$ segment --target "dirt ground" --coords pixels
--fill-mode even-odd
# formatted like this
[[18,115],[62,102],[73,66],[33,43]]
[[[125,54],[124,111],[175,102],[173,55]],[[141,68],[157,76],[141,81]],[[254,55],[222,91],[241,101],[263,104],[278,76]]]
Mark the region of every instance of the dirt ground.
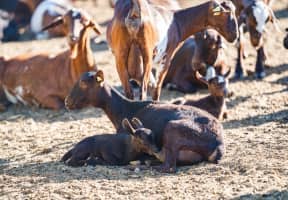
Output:
[[[66,151],[83,138],[91,135],[115,132],[112,124],[101,110],[93,108],[70,112],[63,110],[58,112],[35,108],[26,108],[22,106],[11,106],[8,111],[0,114],[0,199],[288,199],[288,74],[288,51],[283,48],[282,44],[284,33],[276,32],[272,25],[268,25],[268,32],[265,37],[267,56],[267,77],[261,81],[255,80],[250,75],[241,81],[231,81],[230,90],[236,94],[228,100],[229,118],[222,123],[225,129],[226,155],[218,165],[204,163],[192,166],[180,167],[177,173],[172,175],[161,174],[153,170],[144,170],[136,172],[125,167],[108,167],[104,166],[73,168],[64,165],[58,161]],[[1,44],[0,55],[11,56],[26,52],[51,51],[59,51],[67,48],[65,38],[59,38],[50,40],[36,41],[14,42]],[[107,82],[115,86],[120,85],[113,57],[106,44],[92,45],[98,66],[104,70]],[[106,1],[99,1],[96,8],[92,2],[78,2],[77,5],[86,9],[92,14],[97,22],[103,24],[111,18],[113,12]],[[281,30],[288,26],[288,5],[287,0],[276,0],[273,7],[280,22]],[[249,56],[245,61],[245,70],[254,70],[255,53],[247,39],[247,44]],[[235,66],[236,48],[230,44],[227,50],[230,66]],[[168,101],[184,95],[180,93],[163,90],[162,99]],[[196,99],[207,94],[206,90],[198,93],[184,96]],[[194,5],[202,1],[183,1],[183,6]],[[100,39],[106,39],[104,34]]]

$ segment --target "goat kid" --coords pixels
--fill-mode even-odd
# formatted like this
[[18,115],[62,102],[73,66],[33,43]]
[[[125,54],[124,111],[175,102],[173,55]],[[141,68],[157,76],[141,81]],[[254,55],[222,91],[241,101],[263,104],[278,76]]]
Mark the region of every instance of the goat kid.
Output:
[[193,100],[189,99],[183,100],[178,100],[171,102],[178,105],[187,105],[196,107],[206,111],[213,115],[215,117],[219,119],[225,119],[227,118],[227,114],[225,98],[229,95],[228,92],[228,79],[227,79],[230,73],[231,69],[223,76],[214,74],[216,75],[208,80],[201,75],[197,72],[196,75],[196,79],[200,81],[205,84],[208,88],[210,95],[209,95],[198,100]]
[[167,74],[164,81],[164,85],[168,85],[170,89],[177,90],[184,93],[191,93],[196,92],[198,86],[204,84],[197,80],[195,75],[197,70],[202,74],[206,74],[207,79],[211,78],[205,67],[214,68],[219,75],[224,75],[228,69],[226,60],[226,56],[224,50],[225,45],[223,41],[222,36],[216,31],[212,29],[208,29],[195,34],[194,36],[187,39],[175,54],[172,60]]
[[46,53],[40,54],[25,54],[9,59],[0,58],[0,84],[5,93],[7,98],[11,103],[15,104],[19,102],[25,105],[34,105],[57,110],[64,106],[64,99],[80,76],[84,71],[90,71],[95,69],[95,63],[92,51],[90,47],[89,29],[93,29],[98,35],[100,32],[98,26],[88,15],[81,11],[74,9],[68,11],[65,15],[57,18],[49,25],[45,28],[50,28],[62,24],[65,29],[70,49],[58,54],[50,54]]
[[192,7],[182,10],[175,12],[173,18],[172,22],[169,27],[166,35],[162,41],[158,43],[154,50],[154,63],[159,64],[160,66],[160,71],[157,82],[157,86],[152,98],[155,100],[159,100],[161,91],[162,84],[171,64],[171,60],[175,52],[181,43],[190,36],[194,34],[207,28],[211,28],[215,29],[229,42],[233,42],[238,36],[238,29],[237,20],[235,14],[235,9],[234,5],[230,1],[226,1],[221,4],[214,0],[211,0],[198,6]]
[[[180,130],[184,130],[192,133],[199,134],[203,132],[216,135],[218,134],[222,126],[218,120],[210,114],[200,109],[191,106],[168,104],[149,101],[133,101],[126,98],[113,88],[104,82],[104,75],[102,71],[90,72],[84,73],[66,98],[65,103],[67,109],[78,109],[91,106],[102,108],[115,127],[117,133],[123,132],[122,121],[125,118],[131,119],[133,117],[139,118],[147,128],[151,129],[155,134],[156,147],[161,148],[163,143],[163,135],[167,132],[174,132]],[[210,160],[212,161],[221,157],[223,153],[222,151],[214,155]],[[162,170],[170,172],[170,167]],[[210,149],[213,155],[212,149]]]
[[[156,134],[151,130],[146,128],[138,118],[133,118],[132,122],[134,126],[128,124],[125,127],[127,131],[141,142],[142,146],[146,146],[145,151],[159,159],[163,164],[157,169],[163,172],[167,172],[171,173],[176,172],[176,164],[182,164],[189,165],[197,163],[204,161],[208,161],[214,163],[218,163],[222,157],[224,152],[224,146],[222,134],[223,130],[221,125],[214,126],[212,131],[208,127],[212,124],[202,124],[202,128],[190,128],[195,125],[193,122],[185,121],[174,121],[170,123],[165,127],[165,131],[163,135],[163,146],[160,152],[154,139]],[[206,126],[209,129],[205,129]]]
[[280,30],[277,24],[277,20],[271,7],[272,1],[262,0],[232,0],[236,7],[236,11],[238,19],[239,28],[240,34],[238,40],[238,54],[236,67],[235,74],[235,78],[239,79],[243,77],[243,58],[245,58],[244,45],[243,46],[244,32],[244,28],[246,27],[249,33],[250,37],[250,41],[257,51],[257,57],[255,69],[255,77],[261,79],[265,77],[265,73],[264,66],[266,58],[263,41],[263,34],[265,31],[265,26],[269,21],[273,23],[276,29],[276,30]]
[[126,97],[133,99],[134,97],[133,91],[129,83],[129,80],[133,79],[141,86],[140,99],[145,100],[146,98],[149,81],[153,89],[156,83],[153,75],[151,71],[152,69],[152,65],[153,49],[159,41],[165,37],[165,32],[168,28],[173,16],[173,10],[178,9],[179,6],[176,0],[167,1],[151,0],[152,1],[140,0],[118,0],[115,5],[113,18],[107,28],[107,40],[115,56],[117,71],[123,87]]

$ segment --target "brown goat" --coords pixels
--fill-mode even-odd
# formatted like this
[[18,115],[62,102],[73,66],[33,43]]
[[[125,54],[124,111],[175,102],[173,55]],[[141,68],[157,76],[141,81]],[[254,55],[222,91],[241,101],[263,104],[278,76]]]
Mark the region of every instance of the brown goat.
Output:
[[175,12],[173,18],[166,35],[162,41],[155,47],[154,52],[154,62],[160,65],[160,72],[158,77],[156,89],[152,97],[155,100],[159,100],[161,91],[162,84],[171,64],[171,60],[175,52],[180,44],[190,36],[194,34],[207,28],[212,28],[217,30],[227,41],[232,42],[238,37],[238,29],[237,20],[235,14],[235,9],[234,5],[230,2],[226,1],[221,4],[214,0],[211,0],[198,6],[192,7],[182,10]]
[[203,83],[208,86],[208,89],[210,93],[211,94],[198,100],[178,100],[171,102],[178,105],[187,105],[196,107],[206,111],[213,115],[215,117],[219,119],[226,119],[227,117],[225,98],[228,94],[228,81],[227,77],[229,76],[231,70],[230,70],[223,76],[219,75],[211,78],[207,80],[198,73],[196,73],[196,78]]
[[129,83],[129,79],[134,79],[141,87],[140,99],[144,100],[146,98],[149,79],[151,84],[155,84],[154,78],[151,72],[152,66],[153,49],[156,45],[165,35],[163,35],[171,22],[173,15],[172,9],[174,10],[179,8],[178,3],[174,0],[168,1],[152,0],[148,1],[144,0],[117,0],[114,10],[114,15],[107,29],[107,40],[115,56],[117,69],[126,97],[133,99],[134,95]]
[[[124,133],[120,133],[116,134],[105,134],[88,137],[82,140],[78,143],[62,157],[61,161],[70,166],[77,167],[85,165],[127,165],[130,161],[137,160],[141,159],[143,154],[147,151],[147,145],[142,144],[142,140],[139,139],[130,134]],[[128,126],[127,121],[123,120],[123,125],[124,127]]]
[[286,30],[287,34],[283,41],[283,44],[286,49],[288,49],[288,28],[284,29]]
[[30,24],[30,28],[33,33],[36,34],[36,38],[39,39],[58,36],[65,36],[66,34],[65,29],[63,25],[51,28],[46,32],[42,32],[43,27],[47,26],[49,24],[56,18],[65,14],[72,6],[71,2],[68,0],[43,0],[42,2],[38,4],[36,8],[33,11],[33,15],[32,13]]
[[29,105],[38,105],[42,107],[58,110],[64,106],[64,99],[80,76],[84,71],[90,71],[95,69],[95,63],[92,51],[90,47],[89,29],[94,29],[98,35],[100,33],[97,25],[92,21],[88,15],[75,9],[69,11],[63,16],[58,18],[46,28],[49,28],[59,24],[63,24],[65,28],[69,43],[70,48],[71,49],[58,54],[50,54],[46,53],[33,55],[31,54],[25,54],[7,60],[2,58],[0,64],[0,81],[1,87],[4,91],[8,100],[12,103],[20,102]]
[[192,93],[196,91],[198,85],[202,83],[198,81],[195,77],[196,71],[200,71],[203,75],[206,71],[206,67],[213,66],[216,70],[217,74],[222,75],[226,73],[228,68],[226,62],[226,56],[223,48],[224,44],[223,40],[220,34],[216,31],[212,29],[207,29],[207,30],[196,33],[195,37],[191,37],[187,39],[175,54],[172,60],[167,74],[164,81],[164,85],[169,84],[170,89],[174,89],[180,91],[184,93]]
[[197,127],[192,127],[196,125],[191,121],[183,120],[177,121],[173,121],[166,126],[163,135],[163,146],[160,152],[154,139],[156,136],[154,132],[149,129],[145,128],[141,121],[137,118],[133,118],[132,121],[135,125],[125,129],[140,141],[145,151],[159,159],[163,163],[158,169],[162,172],[176,172],[176,164],[184,164],[186,165],[198,163],[204,161],[208,161],[217,164],[222,157],[224,152],[224,146],[222,134],[223,130],[220,123],[212,128],[210,123],[206,123],[204,119],[199,119],[199,121],[203,120],[201,125]]
[[[104,82],[104,75],[102,71],[97,72],[90,72],[84,73],[66,98],[65,103],[67,109],[80,109],[88,106],[92,106],[102,108],[115,127],[117,133],[123,132],[122,121],[125,118],[131,119],[133,117],[139,118],[147,128],[151,129],[155,134],[155,140],[157,148],[162,148],[163,140],[165,143],[164,135],[176,132],[183,129],[186,133],[197,134],[209,137],[213,135],[218,138],[222,131],[222,127],[219,121],[213,116],[205,111],[191,106],[168,104],[149,101],[134,101],[126,98],[113,88]],[[221,158],[223,151],[219,150],[215,151],[215,146],[223,145],[221,140],[220,142],[215,142],[208,151],[211,155],[208,160],[215,162]],[[172,171],[168,168],[161,169],[168,172]],[[174,148],[178,150],[177,144]]]
[[263,34],[265,30],[265,24],[270,21],[275,25],[276,29],[279,29],[276,22],[276,18],[271,8],[271,1],[267,0],[232,0],[236,7],[236,12],[238,17],[240,34],[238,41],[238,54],[236,67],[235,74],[235,78],[243,78],[243,58],[245,57],[244,52],[243,39],[244,35],[244,25],[245,25],[250,35],[250,40],[252,45],[256,48],[257,52],[257,57],[255,71],[255,77],[260,79],[265,77],[264,65],[265,63],[266,57],[264,49],[263,38]]

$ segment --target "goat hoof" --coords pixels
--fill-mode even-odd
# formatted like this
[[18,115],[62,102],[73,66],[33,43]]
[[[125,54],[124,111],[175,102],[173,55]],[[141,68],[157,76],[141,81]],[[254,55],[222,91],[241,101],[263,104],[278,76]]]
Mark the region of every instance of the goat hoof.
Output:
[[266,75],[266,73],[264,72],[256,72],[255,74],[255,78],[259,79],[263,79]]

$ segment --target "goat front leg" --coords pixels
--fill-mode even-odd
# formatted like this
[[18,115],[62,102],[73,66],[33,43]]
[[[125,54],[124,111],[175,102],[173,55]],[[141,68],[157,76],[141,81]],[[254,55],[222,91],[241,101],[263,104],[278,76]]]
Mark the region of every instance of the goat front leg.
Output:
[[124,56],[128,54],[121,54],[120,56],[116,56],[116,65],[120,80],[126,97],[130,99],[134,99],[133,91],[130,85],[129,80],[129,76],[128,71],[126,65],[127,67],[127,56]]
[[240,31],[240,36],[239,34],[238,42],[237,55],[236,68],[234,78],[239,79],[243,78],[243,63],[244,51],[243,36],[243,32]]
[[266,75],[266,74],[264,70],[264,66],[266,58],[263,46],[261,46],[257,51],[257,58],[256,62],[255,75],[256,78],[261,79],[265,77]]
[[164,163],[158,167],[156,169],[161,172],[166,173],[175,173],[176,171],[177,154],[178,153],[175,147],[167,148],[168,147],[163,147],[163,149],[165,157]]
[[150,53],[148,49],[145,50],[141,52],[146,52],[146,55],[143,55],[143,56],[144,74],[143,74],[141,86],[141,92],[140,99],[142,100],[146,100],[147,96],[147,91],[150,78],[152,69],[152,52]]

